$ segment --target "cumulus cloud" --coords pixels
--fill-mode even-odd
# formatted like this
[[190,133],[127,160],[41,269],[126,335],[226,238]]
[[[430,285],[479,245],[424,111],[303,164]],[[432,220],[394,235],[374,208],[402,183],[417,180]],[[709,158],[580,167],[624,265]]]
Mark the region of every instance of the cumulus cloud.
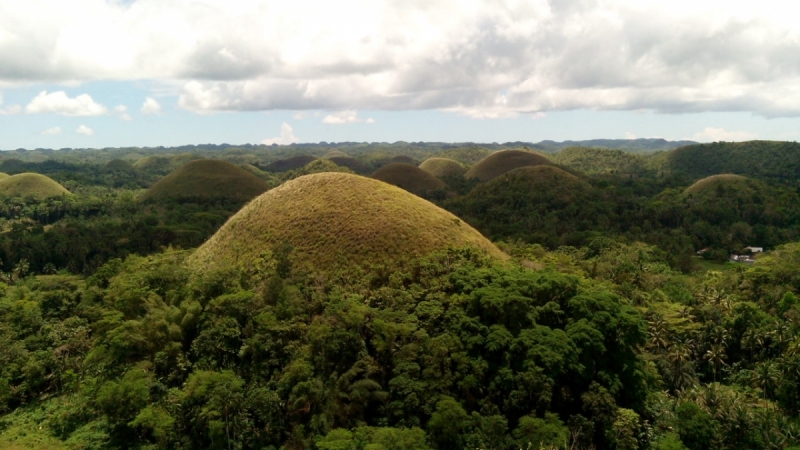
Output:
[[132,117],[127,112],[127,106],[123,105],[119,105],[115,107],[114,106],[113,113],[123,120],[127,121],[132,120]]
[[82,135],[90,136],[94,134],[94,130],[84,125],[80,125],[76,130],[75,132]]
[[375,120],[372,118],[362,119],[358,117],[357,111],[350,110],[346,110],[326,115],[322,120],[323,123],[328,124],[342,124],[357,123],[364,122],[370,124],[375,123]]
[[753,133],[742,131],[730,131],[720,128],[706,127],[704,130],[694,134],[690,139],[699,142],[712,142],[725,141],[729,142],[736,141],[746,141],[755,139],[757,135]]
[[[20,105],[9,105],[8,107],[2,108],[0,107],[0,115],[9,115],[16,114],[20,113],[22,109]],[[0,95],[0,106],[2,106],[3,104],[3,98],[1,93]]]
[[147,97],[144,102],[141,108],[141,113],[145,115],[156,115],[161,113],[162,111],[161,105],[153,98]]
[[178,106],[197,112],[236,110],[382,110],[441,109],[473,117],[494,118],[571,109],[648,110],[670,113],[713,111],[749,111],[769,117],[800,116],[800,13],[800,4],[778,0],[735,2],[720,0],[473,0],[433,0],[422,2],[351,0],[332,2],[313,0],[169,1],[139,0],[131,4],[93,0],[78,0],[81,6],[57,0],[32,0],[0,4],[0,82],[116,80],[155,80],[175,86],[180,94]]
[[55,127],[49,128],[45,130],[40,133],[42,135],[54,135],[61,134],[63,130],[62,129],[61,127],[57,126]]
[[96,116],[103,115],[108,113],[108,109],[104,106],[95,102],[89,94],[81,94],[74,98],[69,98],[64,91],[58,91],[50,93],[46,91],[41,91],[25,108],[26,113],[32,114],[43,113],[52,113],[67,116]]
[[268,138],[263,140],[260,144],[269,145],[275,144],[280,145],[286,145],[299,142],[299,139],[293,134],[293,130],[291,126],[283,121],[281,128],[280,136],[275,138]]

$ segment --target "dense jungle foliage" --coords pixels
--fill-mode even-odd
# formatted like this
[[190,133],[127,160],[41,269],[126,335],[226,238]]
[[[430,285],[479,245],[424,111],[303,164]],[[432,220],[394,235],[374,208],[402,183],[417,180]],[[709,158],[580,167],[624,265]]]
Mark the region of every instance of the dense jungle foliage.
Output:
[[[74,195],[41,199],[18,197],[0,199],[0,449],[318,449],[322,450],[489,449],[783,449],[800,447],[800,196],[793,166],[800,156],[793,143],[696,144],[664,153],[628,155],[615,151],[570,147],[550,157],[565,170],[546,166],[512,171],[488,182],[452,177],[427,197],[481,231],[513,258],[502,262],[469,248],[453,248],[399,262],[332,272],[309,272],[292,266],[292,249],[263,255],[257,277],[250,266],[221,266],[210,272],[194,271],[184,260],[245,204],[239,200],[140,201],[142,194],[169,172],[198,157],[212,157],[238,164],[273,186],[309,173],[341,169],[322,156],[340,150],[371,169],[404,155],[419,161],[442,155],[470,167],[492,151],[521,145],[362,144],[354,143],[276,147],[240,146],[2,152],[0,173],[43,173],[70,190]],[[298,155],[314,156],[311,165],[273,173],[265,170],[270,164]],[[765,247],[752,264],[724,263],[747,246]],[[749,176],[735,183],[695,182],[718,172]]]

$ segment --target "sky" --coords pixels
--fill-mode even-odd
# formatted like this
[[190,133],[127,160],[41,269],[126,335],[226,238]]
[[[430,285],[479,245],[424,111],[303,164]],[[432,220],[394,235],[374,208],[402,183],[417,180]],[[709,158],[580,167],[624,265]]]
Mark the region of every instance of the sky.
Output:
[[677,141],[800,140],[800,2],[769,0],[297,0],[0,0],[0,149],[85,147],[166,146],[209,143],[378,142],[412,141],[493,142],[658,137]]

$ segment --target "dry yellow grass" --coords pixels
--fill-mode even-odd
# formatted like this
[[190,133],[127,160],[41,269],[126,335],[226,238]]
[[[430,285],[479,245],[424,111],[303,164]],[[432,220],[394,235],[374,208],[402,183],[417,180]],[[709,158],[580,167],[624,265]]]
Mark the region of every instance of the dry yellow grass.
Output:
[[457,177],[463,176],[467,169],[461,164],[453,159],[434,157],[426,160],[419,166],[419,168],[438,178]]
[[409,156],[405,155],[399,155],[392,157],[388,162],[389,164],[394,163],[401,163],[406,164],[417,165],[417,161],[413,158]]
[[189,162],[160,180],[140,197],[140,201],[155,201],[171,199],[232,199],[238,201],[247,201],[266,191],[270,187],[267,183],[250,172],[225,161],[203,159]]
[[354,158],[344,155],[346,156],[337,156],[329,157],[328,159],[338,165],[338,166],[345,167],[359,174],[365,174],[369,173],[370,169],[367,165],[360,161]]
[[284,244],[292,245],[293,251],[291,257],[295,265],[322,272],[389,261],[402,261],[443,248],[469,246],[484,250],[494,257],[505,259],[505,255],[477,231],[450,213],[418,197],[392,185],[361,176],[342,173],[320,173],[297,178],[256,198],[235,215],[189,258],[189,264],[197,270],[204,271],[228,264],[250,267],[263,255]]
[[748,180],[748,178],[740,175],[730,174],[718,174],[720,175],[715,175],[704,178],[694,183],[684,191],[684,195],[697,194],[713,188],[718,185],[735,185]]
[[26,197],[30,196],[38,198],[52,197],[66,195],[72,195],[69,191],[58,183],[46,176],[35,173],[22,173],[0,179],[0,196],[11,197]]
[[392,163],[380,168],[371,175],[372,178],[397,186],[417,195],[426,195],[436,190],[445,189],[445,184],[441,180],[416,166],[403,163]]
[[487,181],[497,177],[514,169],[527,166],[545,165],[552,164],[547,158],[539,154],[523,150],[506,150],[493,153],[476,164],[464,174],[466,178],[476,178],[482,181]]
[[0,172],[0,179],[1,179],[9,177],[9,175],[5,173]]

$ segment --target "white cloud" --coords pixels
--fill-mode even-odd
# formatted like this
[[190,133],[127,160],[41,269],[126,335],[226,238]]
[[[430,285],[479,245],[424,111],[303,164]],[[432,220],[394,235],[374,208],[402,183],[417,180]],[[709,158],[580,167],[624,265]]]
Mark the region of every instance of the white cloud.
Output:
[[80,125],[76,130],[75,132],[83,135],[90,136],[94,134],[94,130],[84,125]]
[[631,132],[626,132],[625,135],[625,139],[632,140],[637,139],[637,135]]
[[127,106],[123,105],[119,105],[115,107],[114,106],[113,113],[119,117],[123,120],[128,121],[132,120],[132,117],[127,112]]
[[233,110],[377,110],[440,109],[476,117],[511,117],[527,113],[578,109],[643,110],[665,112],[748,111],[768,117],[800,115],[800,20],[800,3],[775,0],[754,2],[715,0],[468,0],[388,1],[344,0],[340,2],[259,0],[190,0],[118,2],[94,0],[44,0],[0,3],[0,82],[84,82],[94,80],[154,80],[179,90],[179,106],[197,112]]
[[287,145],[293,143],[299,142],[299,139],[293,134],[293,130],[291,126],[283,121],[281,128],[280,136],[276,138],[272,138],[264,139],[260,144],[269,145],[275,144],[282,145]]
[[147,97],[144,102],[141,108],[141,113],[145,115],[154,115],[161,114],[162,110],[161,106],[154,98]]
[[89,94],[81,94],[74,98],[69,98],[64,91],[58,91],[50,93],[46,91],[41,91],[25,108],[26,113],[32,114],[43,113],[53,113],[68,116],[96,116],[103,115],[108,113],[108,109],[104,106],[95,102]]
[[357,111],[351,110],[346,110],[327,115],[323,118],[322,122],[326,124],[342,124],[357,123],[364,122],[370,124],[375,123],[375,120],[372,118],[362,119],[358,117]]
[[703,131],[696,133],[689,139],[700,142],[713,142],[724,141],[728,142],[737,141],[746,141],[755,139],[757,135],[753,133],[742,131],[728,131],[723,128],[706,127]]
[[[21,107],[22,106],[14,104],[16,105],[9,105],[8,107],[4,108],[0,108],[0,115],[10,115],[17,114],[21,112]],[[0,96],[0,107],[3,103],[3,98],[1,93]]]
[[57,126],[55,127],[49,128],[45,130],[40,133],[42,135],[54,135],[61,134],[63,130],[62,129],[61,127]]

